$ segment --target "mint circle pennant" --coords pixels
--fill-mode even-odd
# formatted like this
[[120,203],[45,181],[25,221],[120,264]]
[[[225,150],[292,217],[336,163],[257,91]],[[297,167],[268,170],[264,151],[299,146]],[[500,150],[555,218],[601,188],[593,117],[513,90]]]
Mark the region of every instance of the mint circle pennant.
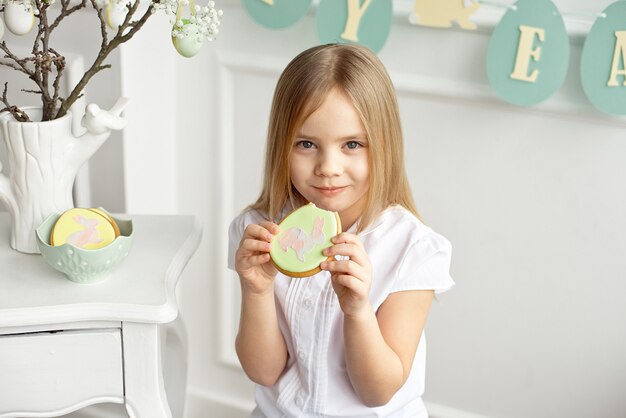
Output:
[[342,1],[334,0],[321,0],[317,10],[316,18],[318,37],[322,44],[333,43],[356,43],[367,47],[375,52],[380,52],[387,39],[390,31],[392,20],[392,2],[388,0],[346,0]]
[[626,1],[619,1],[612,4],[604,10],[604,17],[599,17],[595,22],[586,38],[581,57],[581,82],[586,95],[592,104],[599,110],[606,113],[621,115],[626,114]]
[[507,12],[492,33],[487,52],[487,73],[490,84],[503,99],[513,104],[527,106],[536,104],[550,97],[562,84],[566,76],[569,62],[569,38],[561,15],[551,0],[520,0]]
[[244,0],[243,3],[245,8],[253,20],[266,27],[272,29],[282,29],[292,25],[306,15],[310,8],[312,0]]

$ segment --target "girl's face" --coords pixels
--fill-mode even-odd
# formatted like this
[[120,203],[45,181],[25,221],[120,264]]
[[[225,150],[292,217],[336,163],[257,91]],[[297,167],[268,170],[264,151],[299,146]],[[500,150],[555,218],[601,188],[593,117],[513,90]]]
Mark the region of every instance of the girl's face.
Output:
[[296,136],[290,154],[290,174],[293,185],[304,198],[321,208],[338,212],[341,219],[343,229],[347,230],[361,215],[365,206],[369,184],[368,142],[365,130],[356,111],[349,98],[340,89],[333,89],[319,108],[306,119]]

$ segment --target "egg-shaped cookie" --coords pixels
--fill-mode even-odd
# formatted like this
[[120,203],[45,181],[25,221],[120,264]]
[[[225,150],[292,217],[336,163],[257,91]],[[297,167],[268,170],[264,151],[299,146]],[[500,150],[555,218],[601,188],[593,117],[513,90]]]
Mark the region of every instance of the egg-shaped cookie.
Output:
[[98,249],[103,247],[112,243],[119,234],[119,229],[113,220],[106,216],[100,211],[93,210],[85,208],[74,208],[68,210],[61,215],[56,222],[50,234],[50,246],[59,246],[68,243],[80,248],[87,249]]
[[116,238],[120,235],[120,231],[119,227],[113,218],[104,210],[100,208],[89,208],[89,210],[93,211],[99,214],[108,220],[109,222],[112,226],[114,230],[115,234],[115,238]]
[[291,277],[309,277],[320,271],[320,264],[324,261],[332,258],[324,255],[323,250],[333,245],[330,239],[341,232],[341,224],[339,216],[336,212],[329,211],[316,207],[312,202],[295,210],[283,218],[279,223],[280,233],[273,239],[270,252],[271,259],[276,268],[282,273]]

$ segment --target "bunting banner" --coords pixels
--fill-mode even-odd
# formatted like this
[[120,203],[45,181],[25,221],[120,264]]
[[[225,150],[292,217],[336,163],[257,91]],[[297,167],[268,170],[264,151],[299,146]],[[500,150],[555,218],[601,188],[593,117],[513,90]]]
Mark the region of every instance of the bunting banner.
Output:
[[[499,97],[510,103],[521,106],[531,106],[546,100],[558,90],[566,77],[570,59],[569,40],[562,14],[551,0],[519,0],[512,5],[489,0],[413,0],[413,6],[408,19],[411,24],[439,28],[457,26],[471,31],[477,27],[470,17],[478,11],[481,3],[508,9],[491,33],[487,50],[486,71],[489,82]],[[585,40],[580,61],[581,85],[591,104],[601,112],[618,115],[626,115],[626,0],[619,0],[608,6],[603,12],[593,16],[594,23]],[[393,15],[393,0],[320,0],[317,10],[316,26],[319,43],[358,43],[378,52],[383,48],[391,30]],[[270,29],[281,29],[293,25],[309,12],[312,0],[243,0],[244,7],[254,21]]]
[[503,99],[513,104],[527,106],[536,104],[546,99],[558,90],[565,78],[569,62],[569,41],[564,22],[551,0],[520,0],[507,11],[494,30],[490,39],[487,52],[487,73],[490,84]]
[[584,91],[591,103],[600,111],[611,114],[626,114],[626,1],[619,1],[608,6],[604,11],[601,17],[596,20],[585,40],[581,60],[581,80]]

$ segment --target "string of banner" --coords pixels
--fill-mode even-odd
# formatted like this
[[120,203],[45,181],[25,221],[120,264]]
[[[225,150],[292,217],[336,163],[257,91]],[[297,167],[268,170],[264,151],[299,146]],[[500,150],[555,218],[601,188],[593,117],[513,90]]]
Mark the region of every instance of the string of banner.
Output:
[[[562,15],[551,0],[519,0],[511,5],[489,0],[413,0],[413,8],[408,20],[413,24],[432,27],[451,27],[454,21],[461,28],[471,30],[477,27],[469,18],[484,4],[507,9],[491,35],[487,53],[486,68],[489,82],[501,98],[515,105],[530,106],[540,103],[555,93],[564,81],[569,63],[569,39]],[[584,42],[580,65],[581,84],[588,99],[601,112],[618,115],[626,115],[626,0],[619,0],[608,6],[604,11],[593,16],[594,22]],[[321,43],[341,42],[362,44],[376,52],[380,51],[387,39],[391,28],[393,15],[393,2],[389,0],[320,0],[316,14],[317,35]],[[276,29],[286,28],[301,19],[310,9],[312,0],[243,0],[243,4],[253,20],[267,28]]]

